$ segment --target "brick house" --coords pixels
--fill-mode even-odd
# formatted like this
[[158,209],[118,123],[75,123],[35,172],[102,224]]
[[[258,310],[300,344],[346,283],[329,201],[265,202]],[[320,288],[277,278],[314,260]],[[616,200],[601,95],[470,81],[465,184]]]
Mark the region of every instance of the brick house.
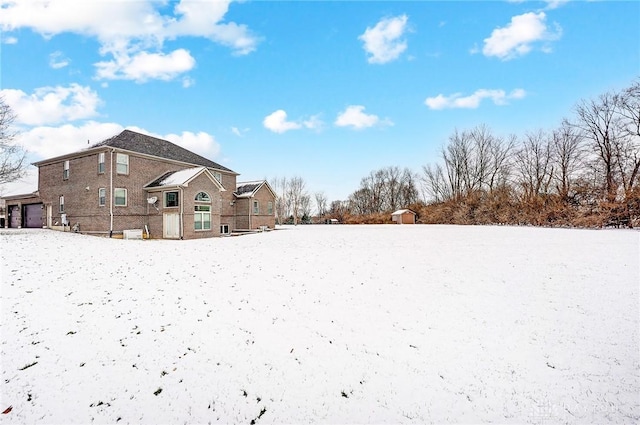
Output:
[[[153,238],[189,239],[219,236],[237,230],[245,231],[275,227],[274,192],[264,180],[248,198],[245,183],[236,183],[238,173],[170,142],[128,130],[80,151],[33,163],[39,170],[38,191],[26,198],[29,203],[13,203],[6,197],[7,208],[12,207],[17,211],[32,211],[32,216],[38,208],[30,205],[39,205],[39,227],[51,227],[63,225],[84,233],[118,235],[129,229],[141,229]],[[23,220],[6,221],[8,227],[31,227]],[[257,208],[245,208],[245,202],[249,202]],[[34,217],[30,216],[28,223],[34,224]]]

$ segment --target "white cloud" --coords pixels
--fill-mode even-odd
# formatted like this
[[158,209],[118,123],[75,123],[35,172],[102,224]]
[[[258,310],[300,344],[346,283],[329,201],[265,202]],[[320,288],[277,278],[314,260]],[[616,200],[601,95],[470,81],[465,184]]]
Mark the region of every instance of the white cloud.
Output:
[[167,81],[173,79],[177,76],[192,69],[195,65],[195,60],[186,49],[177,49],[169,54],[157,53],[150,53],[143,51],[131,56],[126,53],[121,53],[114,55],[116,60],[96,63],[97,75],[98,79],[116,79],[133,80],[140,83],[145,82],[151,79],[158,79]]
[[[511,22],[505,27],[494,29],[490,37],[484,40],[483,54],[486,56],[494,56],[504,60],[509,60],[529,53],[533,48],[534,43],[541,42],[548,42],[558,39],[562,33],[560,26],[555,24],[555,30],[550,30],[545,23],[546,17],[544,12],[535,13],[530,12],[524,14],[512,17]],[[543,46],[543,51],[550,51],[550,46],[547,44]]]
[[42,125],[53,124],[63,121],[71,121],[90,118],[98,115],[97,108],[101,103],[97,93],[88,87],[75,84],[65,87],[60,86],[52,87],[44,87],[36,89],[34,93],[30,95],[20,90],[10,89],[0,90],[0,95],[4,97],[5,101],[13,110],[16,115],[16,124],[33,125]]
[[[2,0],[2,13],[0,17],[0,31],[8,32],[26,27],[47,38],[62,33],[73,33],[98,39],[101,45],[100,54],[114,58],[96,64],[99,79],[134,79],[139,82],[157,78],[165,80],[175,78],[193,67],[193,58],[185,50],[179,49],[166,55],[162,51],[164,41],[184,37],[202,37],[229,47],[237,54],[247,54],[255,50],[259,40],[246,26],[232,22],[223,22],[231,0],[182,0],[177,3],[151,0],[121,1],[86,1],[68,0],[24,1]],[[159,63],[167,65],[170,59],[181,59],[180,63],[163,73],[158,68]]]
[[63,53],[59,51],[56,51],[49,55],[49,64],[51,68],[56,69],[60,69],[65,67],[69,65],[70,61],[69,59],[65,57]]
[[32,193],[38,189],[38,169],[35,167],[27,167],[26,173],[20,180],[0,185],[0,196],[5,196],[21,194]]
[[237,127],[233,126],[232,128],[231,126],[231,132],[235,135],[239,137],[243,137],[250,129],[248,128],[240,129]]
[[324,122],[321,120],[320,115],[314,115],[304,120],[303,121],[302,123],[304,127],[312,130],[321,131],[324,127]]
[[220,151],[220,145],[215,139],[215,137],[207,133],[203,132],[194,133],[189,131],[183,131],[180,135],[174,134],[170,134],[163,136],[151,134],[143,130],[140,132],[152,135],[152,136],[167,140],[193,152],[197,153],[208,158],[216,157]]
[[364,113],[365,107],[361,105],[350,105],[343,111],[339,113],[334,123],[336,126],[343,127],[351,127],[355,129],[362,129],[375,126],[376,125],[394,125],[389,119],[381,120],[377,115]]
[[407,48],[407,43],[402,38],[406,30],[408,17],[404,15],[391,18],[385,18],[379,21],[373,28],[367,27],[364,33],[358,37],[364,42],[364,49],[370,55],[367,62],[372,63],[383,64],[397,59]]
[[496,90],[480,89],[475,91],[472,95],[467,96],[463,96],[459,92],[449,96],[440,94],[434,97],[430,97],[425,100],[425,104],[431,109],[435,110],[461,108],[474,109],[479,106],[483,99],[490,99],[495,105],[503,105],[508,103],[508,100],[515,99],[522,99],[527,95],[524,89],[515,89],[508,94],[503,90]]
[[276,133],[282,134],[287,131],[297,129],[299,129],[303,126],[297,122],[287,121],[287,113],[282,109],[276,111],[264,118],[263,123],[264,127]]
[[12,44],[16,44],[18,43],[18,39],[16,37],[10,36],[3,36],[2,39],[2,43],[11,45]]
[[[80,126],[76,126],[69,124],[57,127],[42,126],[21,132],[15,142],[20,144],[29,152],[30,156],[38,160],[54,157],[81,150],[120,133],[125,127],[116,123],[104,123],[89,121]],[[220,151],[220,146],[215,137],[204,132],[196,132],[184,131],[180,134],[159,135],[134,126],[127,126],[128,129],[163,139],[169,141],[208,158],[214,158]]]
[[236,127],[231,127],[231,129],[232,133],[239,137],[242,137],[243,135],[241,131],[241,130]]
[[184,77],[182,80],[182,85],[184,88],[188,88],[193,86],[195,84],[195,80],[192,78],[188,77]]
[[545,0],[547,4],[547,5],[546,9],[550,10],[558,8],[568,3],[570,1],[568,0]]
[[124,128],[118,124],[89,121],[80,126],[76,126],[69,124],[58,127],[43,126],[34,128],[20,133],[17,141],[34,156],[38,159],[44,159],[74,152],[106,139],[121,132]]

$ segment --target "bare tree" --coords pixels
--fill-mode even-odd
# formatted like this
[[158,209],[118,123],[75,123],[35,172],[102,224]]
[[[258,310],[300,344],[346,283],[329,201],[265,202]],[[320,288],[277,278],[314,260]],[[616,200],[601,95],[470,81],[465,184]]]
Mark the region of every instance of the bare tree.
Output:
[[408,168],[404,168],[401,178],[401,185],[400,204],[403,206],[408,206],[412,204],[419,202],[418,178],[417,174]]
[[398,166],[391,166],[380,170],[383,177],[382,209],[374,212],[383,212],[384,210],[391,211],[395,211],[401,203],[402,189],[402,172]]
[[617,138],[621,137],[616,108],[619,102],[617,96],[611,93],[605,93],[596,99],[584,100],[576,107],[577,121],[573,124],[581,130],[584,137],[590,144],[590,149],[595,155],[596,171],[601,172],[603,180],[603,187],[606,199],[611,202],[615,200],[617,189],[616,177],[617,163],[616,148]]
[[349,201],[344,201],[337,200],[331,202],[330,206],[328,211],[332,218],[339,220],[340,222],[344,222],[347,215],[351,213],[349,206]]
[[[432,190],[437,188],[439,196],[446,194],[448,198],[458,200],[476,191],[485,191],[490,192],[496,188],[506,184],[509,176],[509,159],[515,144],[515,137],[512,136],[506,140],[494,135],[489,128],[484,125],[480,125],[469,131],[458,132],[457,128],[449,138],[448,146],[442,148],[441,154],[445,167],[441,170],[437,168],[423,170],[426,174],[427,180],[431,182]],[[446,184],[446,190],[441,187],[442,179]]]
[[311,215],[311,196],[305,192],[300,199],[300,209],[301,221],[307,223],[309,222]]
[[468,172],[471,155],[471,141],[468,132],[460,132],[456,129],[453,134],[449,137],[449,142],[447,146],[442,148],[441,155],[444,162],[444,168],[446,172],[446,179],[452,199],[457,200],[461,199],[466,193],[468,188]]
[[26,171],[25,162],[26,153],[22,147],[14,142],[17,135],[13,128],[13,124],[16,118],[16,116],[11,108],[5,101],[3,97],[0,97],[0,185],[18,180],[23,177]]
[[565,120],[559,128],[555,129],[552,133],[552,138],[554,165],[555,171],[554,175],[556,191],[561,198],[566,201],[568,199],[576,173],[583,168],[582,160],[584,153],[582,146],[582,138],[578,131]]
[[632,86],[620,93],[617,97],[617,111],[620,119],[618,123],[620,126],[620,137],[616,138],[615,143],[615,153],[620,181],[623,187],[625,193],[625,197],[628,198],[630,193],[638,186],[640,178],[640,80],[637,80]]
[[516,179],[518,186],[523,192],[523,196],[524,200],[531,200],[549,192],[549,188],[553,175],[552,148],[552,144],[546,133],[542,129],[534,132],[530,132],[526,134],[520,147],[516,152],[514,156],[514,162],[517,175]]
[[287,192],[287,198],[290,204],[291,208],[291,213],[293,217],[293,224],[297,226],[299,218],[302,214],[302,209],[303,197],[307,196],[305,189],[306,184],[303,178],[299,176],[295,176],[288,180],[286,194]]
[[287,194],[288,183],[286,177],[279,178],[275,176],[270,183],[270,184],[276,193],[275,213],[276,215],[277,222],[280,226],[288,216],[290,203],[289,203]]
[[512,155],[517,143],[517,137],[512,134],[505,139],[497,137],[492,139],[490,147],[490,164],[487,170],[488,174],[485,178],[487,187],[490,193],[497,188],[501,188],[508,184],[511,173],[511,166],[510,162]]
[[624,118],[624,131],[628,134],[633,136],[640,137],[640,79],[638,79],[628,88],[621,93],[619,97],[619,105],[620,109],[619,112]]
[[317,213],[320,217],[321,216],[325,215],[327,211],[327,198],[324,192],[320,191],[319,191],[314,194],[316,205]]
[[442,165],[438,164],[432,165],[430,164],[423,167],[422,183],[425,194],[425,201],[432,201],[438,203],[447,201],[451,199],[452,195],[451,196],[450,186],[446,181]]
[[364,215],[372,213],[371,206],[372,194],[370,189],[366,187],[361,187],[361,188],[352,193],[348,198],[349,208],[352,212],[358,215]]

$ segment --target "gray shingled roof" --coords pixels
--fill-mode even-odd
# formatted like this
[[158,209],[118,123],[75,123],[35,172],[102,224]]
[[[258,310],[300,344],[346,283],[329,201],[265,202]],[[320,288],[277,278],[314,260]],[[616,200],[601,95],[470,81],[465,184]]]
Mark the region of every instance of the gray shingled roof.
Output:
[[107,146],[164,158],[235,173],[235,172],[217,163],[192,152],[168,141],[139,133],[129,130],[124,130],[119,134],[89,147],[94,148],[102,146]]
[[263,182],[261,180],[260,182],[240,183],[239,182],[235,192],[234,193],[238,196],[245,194],[254,192]]

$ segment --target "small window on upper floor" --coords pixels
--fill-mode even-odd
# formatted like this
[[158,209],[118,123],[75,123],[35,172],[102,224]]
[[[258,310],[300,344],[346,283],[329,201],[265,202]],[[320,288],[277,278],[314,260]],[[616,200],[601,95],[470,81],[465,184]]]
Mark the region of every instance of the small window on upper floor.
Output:
[[211,202],[211,198],[209,196],[206,192],[199,192],[195,197],[195,201],[198,202]]
[[104,173],[105,171],[105,153],[103,152],[98,154],[98,173]]
[[178,191],[172,191],[170,192],[165,192],[164,195],[164,206],[165,208],[178,207],[179,205],[179,195]]
[[116,156],[116,166],[117,174],[129,174],[129,155],[125,154],[117,153]]
[[68,180],[69,178],[69,177],[70,169],[69,171],[70,165],[69,160],[65,160],[63,166],[63,180]]
[[218,182],[222,184],[222,174],[219,172],[213,172],[213,174],[215,178]]

